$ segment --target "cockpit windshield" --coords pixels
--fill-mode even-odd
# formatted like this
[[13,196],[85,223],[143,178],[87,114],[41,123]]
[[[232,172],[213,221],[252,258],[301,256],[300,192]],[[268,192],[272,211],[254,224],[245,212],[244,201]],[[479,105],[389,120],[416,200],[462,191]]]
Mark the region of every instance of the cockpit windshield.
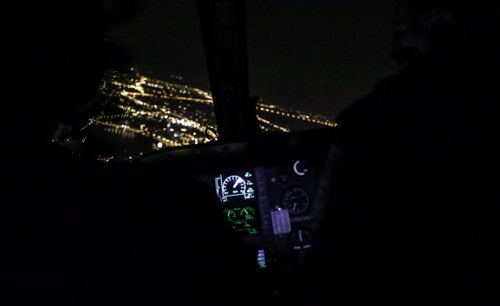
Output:
[[[168,148],[203,144],[220,140],[207,68],[207,64],[198,14],[195,1],[177,0],[173,1],[141,1],[126,9],[119,2],[105,1],[107,11],[111,17],[105,39],[121,53],[121,60],[115,60],[116,64],[103,75],[91,112],[83,113],[78,124],[70,128],[72,133],[59,133],[58,141],[75,153],[104,161],[134,160],[150,152]],[[288,132],[337,126],[335,115],[352,101],[366,93],[372,88],[376,80],[396,70],[390,58],[391,28],[396,3],[362,5],[358,3],[315,1],[296,1],[284,4],[280,1],[248,1],[246,5],[249,93],[256,98],[256,113],[259,129],[263,132]],[[362,47],[369,42],[371,48]]]

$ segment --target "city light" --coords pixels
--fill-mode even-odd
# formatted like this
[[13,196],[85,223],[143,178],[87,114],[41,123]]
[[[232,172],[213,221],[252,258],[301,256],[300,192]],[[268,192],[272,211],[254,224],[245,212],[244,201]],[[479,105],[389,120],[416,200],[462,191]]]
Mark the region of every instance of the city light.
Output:
[[[215,117],[213,110],[213,99],[211,93],[201,89],[146,77],[138,74],[135,69],[127,73],[108,72],[101,83],[99,93],[104,109],[98,114],[89,118],[87,123],[80,130],[81,135],[92,132],[104,133],[121,137],[124,150],[127,145],[126,139],[137,142],[143,139],[146,144],[149,138],[149,148],[142,148],[132,157],[138,157],[139,153],[156,150],[185,145],[201,144],[213,141],[218,139]],[[261,100],[256,105],[257,119],[261,129],[266,132],[287,132],[302,128],[336,127],[336,122],[323,116],[265,103]],[[98,158],[109,160],[107,156]],[[125,159],[130,159],[128,154]]]

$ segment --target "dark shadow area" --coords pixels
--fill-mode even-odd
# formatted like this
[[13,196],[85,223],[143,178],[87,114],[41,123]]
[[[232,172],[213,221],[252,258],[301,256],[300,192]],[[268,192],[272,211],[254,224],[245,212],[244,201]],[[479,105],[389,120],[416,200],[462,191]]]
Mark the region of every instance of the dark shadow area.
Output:
[[110,165],[79,157],[55,145],[51,140],[58,124],[70,123],[93,98],[104,72],[127,65],[127,53],[109,44],[104,35],[109,21],[117,22],[120,16],[108,16],[99,1],[61,2],[23,5],[11,9],[17,29],[9,46],[15,48],[12,66],[21,74],[12,86],[14,96],[2,101],[3,129],[2,201],[0,216],[0,305],[201,305],[250,305],[254,299],[252,276],[256,271],[253,257],[231,231],[218,209],[220,203],[211,189],[196,182],[190,174],[189,167],[160,171],[156,168],[125,163]]
[[431,304],[448,305],[461,304],[494,305],[499,303],[498,280],[498,233],[496,217],[499,201],[495,178],[498,167],[498,85],[499,76],[498,21],[495,8],[484,2],[426,1],[410,1],[398,25],[394,43],[395,58],[405,65],[401,72],[380,82],[375,91],[353,105],[340,116],[336,140],[345,158],[338,173],[335,195],[309,265],[305,270],[307,276],[325,275],[325,281],[310,285],[310,305],[416,305]]

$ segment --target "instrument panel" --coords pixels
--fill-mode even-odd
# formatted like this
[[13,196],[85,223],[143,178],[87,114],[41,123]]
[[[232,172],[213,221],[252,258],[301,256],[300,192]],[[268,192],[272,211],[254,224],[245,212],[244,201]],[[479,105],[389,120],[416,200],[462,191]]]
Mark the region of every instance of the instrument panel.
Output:
[[255,260],[258,266],[269,271],[277,271],[272,275],[280,275],[279,270],[290,271],[304,260],[304,256],[314,247],[313,238],[323,212],[323,206],[329,205],[332,182],[336,166],[341,160],[342,155],[336,146],[333,131],[325,129],[288,134],[264,134],[252,140],[215,143],[191,147],[184,147],[151,154],[141,158],[140,163],[168,168],[171,173],[178,171],[186,172],[214,194],[215,201],[207,200],[208,205],[215,205],[220,214],[228,223],[229,227],[255,255]]
[[233,230],[240,236],[244,243],[255,251],[257,265],[262,268],[268,268],[285,259],[292,260],[304,255],[312,246],[311,237],[315,212],[317,208],[315,195],[318,188],[319,179],[321,175],[319,166],[315,166],[306,160],[298,159],[283,162],[279,165],[252,167],[241,169],[234,169],[217,173],[200,175],[199,179],[202,183],[210,185],[219,199],[220,211]]
[[256,198],[255,175],[250,170],[235,172],[221,174],[214,179],[214,183],[215,191],[222,205],[222,212],[225,218],[230,224],[233,230],[242,235],[258,235],[261,231],[260,227],[259,206]]

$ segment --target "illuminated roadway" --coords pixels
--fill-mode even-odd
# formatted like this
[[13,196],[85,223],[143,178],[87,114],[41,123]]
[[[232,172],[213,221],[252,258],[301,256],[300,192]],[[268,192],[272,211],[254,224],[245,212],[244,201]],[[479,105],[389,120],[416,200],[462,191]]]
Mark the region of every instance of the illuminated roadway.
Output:
[[[217,139],[216,126],[213,110],[213,99],[209,92],[196,88],[164,81],[152,79],[135,73],[126,74],[111,72],[105,76],[100,87],[100,95],[103,101],[103,111],[89,119],[87,124],[80,129],[80,134],[85,135],[89,130],[99,128],[104,133],[115,134],[125,138],[143,137],[151,140],[151,147],[143,148],[145,152],[168,147],[206,143]],[[256,106],[258,123],[263,131],[291,132],[293,123],[306,124],[310,127],[333,127],[337,125],[334,121],[322,116],[270,104],[266,104],[261,101]],[[137,156],[129,156],[130,160]]]

